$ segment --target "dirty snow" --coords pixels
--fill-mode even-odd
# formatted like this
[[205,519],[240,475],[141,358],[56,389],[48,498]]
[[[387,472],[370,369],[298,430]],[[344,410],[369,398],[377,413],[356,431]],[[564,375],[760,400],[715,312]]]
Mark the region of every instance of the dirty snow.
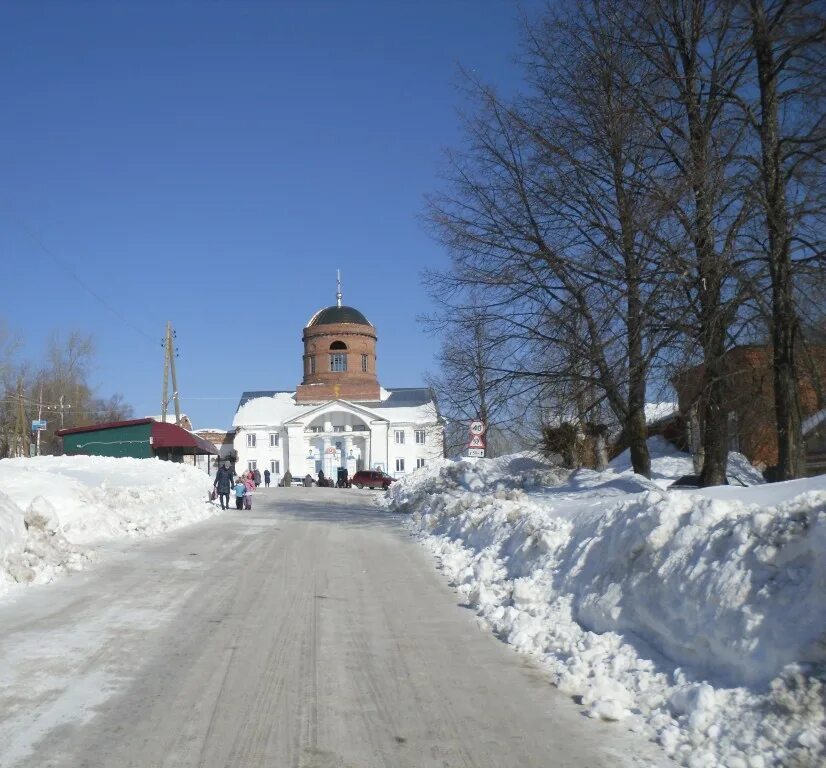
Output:
[[81,568],[90,560],[93,546],[98,542],[130,536],[153,536],[196,521],[215,513],[217,507],[206,502],[212,481],[203,471],[190,466],[157,460],[77,456],[43,457],[0,460],[0,595],[21,584],[50,582],[62,572]]

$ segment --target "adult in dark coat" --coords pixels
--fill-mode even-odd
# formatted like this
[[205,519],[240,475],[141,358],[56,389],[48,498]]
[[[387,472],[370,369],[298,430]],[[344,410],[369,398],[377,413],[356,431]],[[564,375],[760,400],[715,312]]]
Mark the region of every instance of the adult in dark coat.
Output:
[[260,486],[261,482],[261,475],[260,471],[256,468],[253,474],[253,478],[256,488]]
[[265,469],[264,474],[264,481],[265,487],[269,487],[270,486],[271,474],[269,469]]
[[214,486],[220,498],[221,509],[223,510],[229,507],[229,497],[233,482],[233,473],[229,461],[225,461],[223,466],[219,467],[215,477]]
[[323,470],[319,470],[318,475],[318,486],[321,487],[326,487],[326,483],[325,476]]

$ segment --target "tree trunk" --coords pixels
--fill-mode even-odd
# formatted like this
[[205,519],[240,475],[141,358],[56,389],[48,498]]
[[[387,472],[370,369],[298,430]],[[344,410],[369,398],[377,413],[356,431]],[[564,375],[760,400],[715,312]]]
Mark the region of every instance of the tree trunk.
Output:
[[772,40],[763,0],[750,0],[752,28],[752,44],[757,65],[761,102],[760,140],[762,153],[761,172],[763,187],[763,200],[768,238],[768,261],[772,287],[772,319],[774,405],[777,427],[778,451],[777,480],[787,480],[802,476],[805,472],[805,456],[801,431],[801,415],[795,356],[797,318],[793,300],[793,276],[790,252],[789,217],[778,130],[777,72]]

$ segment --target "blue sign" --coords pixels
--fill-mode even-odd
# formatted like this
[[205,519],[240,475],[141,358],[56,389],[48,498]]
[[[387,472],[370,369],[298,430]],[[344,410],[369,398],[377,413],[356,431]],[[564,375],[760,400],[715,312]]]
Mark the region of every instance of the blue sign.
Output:
[[32,432],[41,431],[45,431],[47,428],[47,420],[32,420]]

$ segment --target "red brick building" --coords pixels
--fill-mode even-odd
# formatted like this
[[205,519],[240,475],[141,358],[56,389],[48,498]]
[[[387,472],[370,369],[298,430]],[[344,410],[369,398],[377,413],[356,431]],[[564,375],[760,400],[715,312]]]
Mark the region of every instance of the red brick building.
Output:
[[[777,427],[775,418],[771,347],[767,345],[743,345],[730,350],[724,358],[725,396],[729,428],[729,448],[744,453],[753,464],[768,467],[776,465],[778,458]],[[826,380],[826,347],[811,347],[798,355],[798,379],[803,420],[824,409],[824,384]],[[677,392],[680,413],[686,421],[693,406],[702,401],[703,364],[680,372],[672,381]]]

